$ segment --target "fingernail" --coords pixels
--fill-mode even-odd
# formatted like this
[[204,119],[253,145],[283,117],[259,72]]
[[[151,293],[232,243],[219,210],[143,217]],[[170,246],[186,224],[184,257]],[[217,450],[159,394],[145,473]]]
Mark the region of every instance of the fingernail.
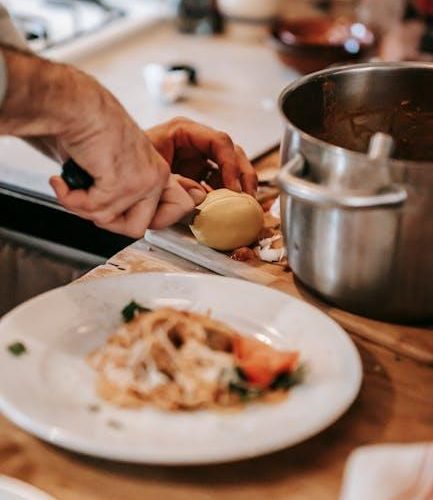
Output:
[[206,197],[206,193],[202,190],[197,188],[193,188],[188,191],[188,192],[191,197],[194,201],[196,205],[197,205],[203,202]]

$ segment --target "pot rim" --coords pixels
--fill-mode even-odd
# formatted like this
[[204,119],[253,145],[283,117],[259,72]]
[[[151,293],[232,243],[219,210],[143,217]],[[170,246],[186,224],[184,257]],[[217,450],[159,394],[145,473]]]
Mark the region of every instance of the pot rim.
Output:
[[[425,62],[398,62],[394,63],[382,62],[371,62],[369,63],[347,64],[325,69],[308,74],[296,79],[283,89],[279,96],[278,103],[279,112],[285,122],[298,132],[301,138],[306,141],[314,144],[319,147],[325,147],[333,153],[337,155],[344,154],[356,161],[361,161],[368,157],[367,154],[355,151],[323,141],[304,131],[298,127],[288,118],[284,112],[283,105],[288,95],[308,82],[331,75],[335,75],[341,73],[365,71],[376,69],[385,71],[391,69],[430,69],[433,73],[433,63]],[[392,157],[387,161],[391,166],[398,167],[409,167],[413,168],[420,167],[433,167],[433,161],[420,161],[392,159]]]

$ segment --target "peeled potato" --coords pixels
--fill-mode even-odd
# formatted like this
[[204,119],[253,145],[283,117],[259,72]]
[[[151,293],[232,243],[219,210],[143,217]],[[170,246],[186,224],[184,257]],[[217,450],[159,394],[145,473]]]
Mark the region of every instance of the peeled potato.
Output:
[[197,207],[199,211],[190,227],[197,240],[202,243],[217,250],[226,251],[249,245],[255,241],[263,227],[264,221],[263,211],[259,203],[250,195],[243,193],[239,193],[226,189],[219,189],[209,193],[203,203]]

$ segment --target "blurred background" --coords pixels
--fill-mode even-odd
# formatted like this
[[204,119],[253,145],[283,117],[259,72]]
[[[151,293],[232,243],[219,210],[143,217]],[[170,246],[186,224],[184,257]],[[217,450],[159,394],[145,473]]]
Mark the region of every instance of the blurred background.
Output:
[[33,49],[37,51],[44,51],[87,37],[90,46],[94,34],[108,28],[119,36],[127,18],[130,30],[142,20],[149,17],[151,12],[156,15],[172,16],[181,32],[206,35],[224,32],[233,36],[248,38],[262,36],[264,43],[271,41],[276,52],[283,62],[303,72],[318,69],[331,63],[376,57],[388,60],[429,59],[433,48],[432,22],[433,16],[433,2],[429,0],[162,0],[6,0],[5,3]]

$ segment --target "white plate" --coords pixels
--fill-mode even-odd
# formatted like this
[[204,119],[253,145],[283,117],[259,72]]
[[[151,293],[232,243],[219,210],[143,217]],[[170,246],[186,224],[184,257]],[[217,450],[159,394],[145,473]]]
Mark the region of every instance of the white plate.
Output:
[[55,500],[54,498],[31,485],[11,477],[0,475],[0,500]]
[[[359,391],[362,375],[360,359],[356,349],[347,334],[332,320],[315,308],[280,292],[244,281],[221,277],[193,274],[146,273],[93,280],[57,289],[29,301],[5,316],[0,323],[0,411],[20,427],[49,442],[74,451],[105,458],[134,462],[158,464],[191,464],[221,462],[256,456],[292,445],[311,437],[331,424],[350,406]],[[241,411],[229,413],[210,411],[171,413],[148,407],[138,410],[117,409],[97,399],[94,388],[94,373],[85,360],[85,355],[100,345],[120,321],[120,310],[132,299],[151,307],[168,305],[203,312],[211,309],[214,317],[221,319],[248,335],[253,335],[280,348],[299,350],[309,369],[305,383],[293,389],[280,404],[252,404]],[[16,358],[6,348],[15,341],[23,341],[29,351]]]

